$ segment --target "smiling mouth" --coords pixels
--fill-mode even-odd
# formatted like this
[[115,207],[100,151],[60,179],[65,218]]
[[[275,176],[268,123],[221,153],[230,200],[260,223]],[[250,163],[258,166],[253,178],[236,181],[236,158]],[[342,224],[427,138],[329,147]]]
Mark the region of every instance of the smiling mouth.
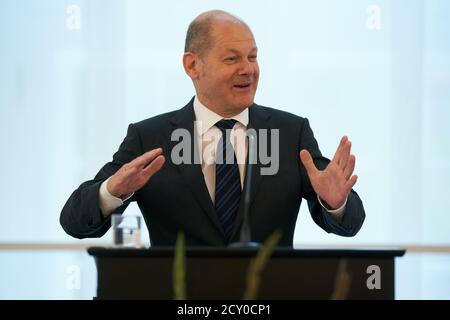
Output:
[[246,88],[250,87],[250,83],[246,84],[243,84],[235,85],[232,87],[239,88]]

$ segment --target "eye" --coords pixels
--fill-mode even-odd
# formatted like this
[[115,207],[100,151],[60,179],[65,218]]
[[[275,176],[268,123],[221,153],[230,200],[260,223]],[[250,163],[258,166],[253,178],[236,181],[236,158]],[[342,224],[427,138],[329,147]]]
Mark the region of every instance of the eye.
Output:
[[236,56],[231,56],[226,58],[225,57],[225,62],[230,63],[237,61],[238,57]]
[[249,61],[254,62],[257,60],[257,56],[255,55],[250,56],[248,57]]

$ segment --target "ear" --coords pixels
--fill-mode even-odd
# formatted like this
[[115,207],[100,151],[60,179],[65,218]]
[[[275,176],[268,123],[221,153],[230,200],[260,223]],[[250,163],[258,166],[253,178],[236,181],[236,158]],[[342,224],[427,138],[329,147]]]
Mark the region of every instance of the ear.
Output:
[[186,52],[183,56],[183,64],[186,74],[193,80],[197,79],[199,74],[199,69],[198,71],[199,65],[199,60],[198,56],[194,53],[190,52]]

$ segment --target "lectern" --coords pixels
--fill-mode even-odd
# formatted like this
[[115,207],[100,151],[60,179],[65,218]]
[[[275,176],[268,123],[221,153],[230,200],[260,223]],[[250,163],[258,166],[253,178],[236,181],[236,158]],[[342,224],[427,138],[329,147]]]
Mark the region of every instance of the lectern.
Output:
[[[329,250],[276,248],[262,274],[258,299],[330,299],[334,290],[339,263],[345,259],[348,273],[351,279],[347,299],[395,299],[395,258],[404,255],[405,250]],[[105,248],[93,247],[88,249],[88,253],[94,257],[98,274],[97,294],[96,299],[173,299],[173,271],[174,247],[153,247],[146,249]],[[242,299],[245,290],[247,270],[251,261],[257,254],[257,248],[235,248],[187,247],[186,252],[186,290],[188,299]]]

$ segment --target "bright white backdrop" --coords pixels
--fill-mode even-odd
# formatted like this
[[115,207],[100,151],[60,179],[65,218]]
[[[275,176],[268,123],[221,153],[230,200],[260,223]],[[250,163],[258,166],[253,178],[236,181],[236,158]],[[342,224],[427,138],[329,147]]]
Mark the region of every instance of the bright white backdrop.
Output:
[[[332,157],[340,137],[345,134],[350,136],[357,159],[358,182],[355,188],[363,200],[368,215],[365,223],[357,237],[348,239],[326,234],[314,224],[305,205],[301,208],[295,234],[295,246],[373,244],[450,245],[450,214],[446,200],[450,192],[450,89],[450,35],[449,3],[444,0],[427,1],[421,0],[371,1],[352,0],[286,1],[128,1],[26,1],[0,0],[0,127],[2,182],[0,192],[2,201],[0,242],[74,242],[59,226],[59,213],[68,196],[82,182],[93,177],[99,168],[111,158],[124,136],[129,123],[181,107],[193,96],[193,87],[180,65],[187,25],[200,12],[215,8],[227,10],[243,18],[253,29],[259,49],[261,76],[256,102],[307,117],[310,121],[323,154]],[[93,262],[83,254],[69,252],[47,253],[0,251],[0,298],[90,298],[93,294]],[[450,298],[450,291],[441,284],[450,281],[450,255],[417,256],[411,255],[400,260],[399,296],[407,298]],[[80,289],[66,288],[67,268],[73,265],[81,266],[83,284]],[[139,213],[137,206],[130,206],[127,213]],[[12,281],[11,272],[23,281]],[[108,235],[101,241],[109,241]]]

